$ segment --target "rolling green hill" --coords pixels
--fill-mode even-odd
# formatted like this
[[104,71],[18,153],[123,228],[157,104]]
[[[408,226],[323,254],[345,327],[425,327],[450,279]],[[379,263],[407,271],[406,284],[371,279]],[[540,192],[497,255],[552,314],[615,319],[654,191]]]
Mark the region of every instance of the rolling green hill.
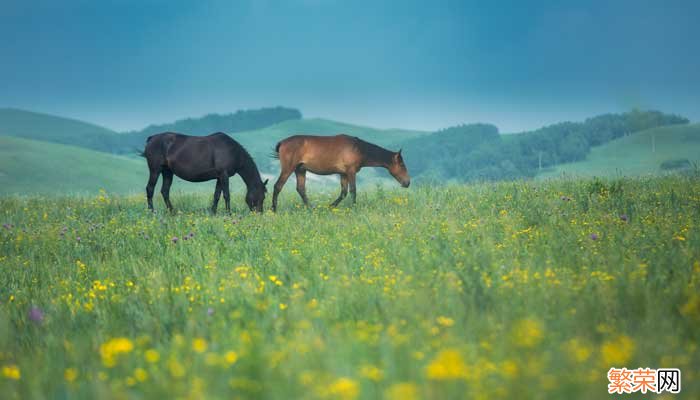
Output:
[[18,194],[33,193],[50,194],[57,193],[96,193],[102,188],[111,192],[130,192],[141,191],[147,178],[145,163],[141,160],[136,160],[72,146],[5,136],[0,136],[0,194],[20,193]]
[[[113,155],[77,147],[12,137],[0,137],[0,195],[13,194],[96,194],[102,189],[109,193],[144,193],[148,174],[145,160],[139,157],[128,157]],[[173,193],[184,192],[213,192],[214,182],[192,183],[183,181],[175,177],[172,188]],[[231,181],[231,191],[238,193],[242,191],[243,185],[237,177]],[[159,180],[156,194],[157,202],[161,201],[159,192],[161,180]]]
[[[700,124],[659,127],[647,130],[628,136],[614,140],[604,145],[592,148],[590,153],[585,160],[579,162],[563,164],[538,175],[538,178],[544,178],[559,177],[563,175],[576,177],[595,176],[603,177],[618,176],[632,176],[664,173],[660,165],[665,161],[686,159],[692,162],[700,163]],[[655,151],[652,151],[652,139],[655,143]]]
[[109,129],[93,124],[77,120],[39,113],[9,108],[0,108],[0,136],[11,136],[43,141],[70,145],[103,151],[110,151],[120,138],[118,133]]

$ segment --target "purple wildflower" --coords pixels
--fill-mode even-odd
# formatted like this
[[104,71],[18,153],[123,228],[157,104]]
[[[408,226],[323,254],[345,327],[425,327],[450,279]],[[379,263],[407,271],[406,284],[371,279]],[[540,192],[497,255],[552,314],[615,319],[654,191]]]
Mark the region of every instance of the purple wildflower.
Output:
[[193,237],[195,236],[193,232],[190,232],[188,236],[191,238],[195,238]]
[[624,221],[622,222],[627,222],[628,220],[628,216],[625,214],[623,214],[619,216],[620,220]]
[[207,310],[207,315],[210,316],[214,314],[214,309],[211,307],[210,306]]
[[179,238],[175,236],[170,240],[174,243],[177,243],[179,239],[177,239]]
[[599,236],[595,233],[591,233],[590,235],[590,239],[596,241],[594,240],[598,240]]
[[11,225],[7,223],[5,223],[1,226],[3,226],[3,228],[8,230],[11,229]]
[[569,201],[572,199],[566,196],[561,196],[561,200],[564,201]]
[[77,242],[81,242],[81,237],[79,236],[77,236],[76,239]]
[[43,322],[44,316],[44,314],[41,309],[35,306],[32,306],[29,311],[28,314],[29,319],[37,324]]

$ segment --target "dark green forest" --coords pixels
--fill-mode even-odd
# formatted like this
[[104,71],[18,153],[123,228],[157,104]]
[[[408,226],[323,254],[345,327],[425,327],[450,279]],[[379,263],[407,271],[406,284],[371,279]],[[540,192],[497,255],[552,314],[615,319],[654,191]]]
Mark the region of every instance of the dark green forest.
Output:
[[122,143],[138,148],[143,147],[147,137],[159,133],[168,131],[185,133],[200,136],[217,132],[234,133],[259,129],[267,127],[288,120],[297,120],[303,118],[301,113],[298,109],[279,107],[248,110],[239,110],[234,113],[224,114],[209,114],[200,118],[188,118],[165,124],[150,125],[142,130],[123,133]]
[[401,142],[409,169],[413,175],[428,180],[455,179],[459,181],[504,180],[533,177],[540,171],[559,164],[584,160],[591,148],[621,137],[655,127],[689,123],[688,119],[681,116],[654,111],[640,111],[636,110],[627,113],[598,115],[581,122],[562,122],[531,131],[501,136],[496,126],[488,124],[471,124],[455,126]]

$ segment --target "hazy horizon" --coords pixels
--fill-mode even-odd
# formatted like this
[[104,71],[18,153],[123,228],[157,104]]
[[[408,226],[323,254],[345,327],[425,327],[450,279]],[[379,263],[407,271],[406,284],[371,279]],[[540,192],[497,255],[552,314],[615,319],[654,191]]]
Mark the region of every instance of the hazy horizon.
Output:
[[695,22],[700,6],[696,2],[622,1],[612,4],[602,1],[564,5],[546,1],[483,3],[452,1],[427,4],[423,2],[346,3],[330,0],[295,0],[279,4],[269,1],[206,2],[164,1],[108,3],[32,1],[5,5],[0,12],[0,34],[11,39],[2,43],[0,106],[42,112],[86,121],[119,131],[134,130],[183,118],[280,105],[300,109],[306,118],[323,118],[380,128],[404,128],[430,131],[461,123],[488,122],[507,133],[522,131],[565,120],[578,121],[597,114],[641,108],[677,113],[696,121],[700,120],[700,79],[700,55],[693,51],[700,29]]

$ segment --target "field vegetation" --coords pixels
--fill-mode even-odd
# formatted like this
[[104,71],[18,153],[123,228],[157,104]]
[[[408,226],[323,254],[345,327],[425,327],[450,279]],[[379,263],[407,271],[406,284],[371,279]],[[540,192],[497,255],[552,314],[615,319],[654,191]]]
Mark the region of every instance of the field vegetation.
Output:
[[382,188],[359,192],[357,207],[326,208],[335,196],[309,192],[315,209],[304,209],[293,190],[284,192],[279,213],[248,214],[239,192],[233,194],[234,215],[207,215],[208,195],[190,194],[174,198],[177,214],[146,212],[144,197],[102,193],[88,197],[0,197],[0,392],[3,398],[306,398],[329,399],[382,398],[390,399],[495,398],[599,398],[607,396],[607,372],[610,367],[674,367],[682,369],[682,398],[698,398],[700,310],[700,179],[695,175],[660,178],[511,182],[388,190]]

